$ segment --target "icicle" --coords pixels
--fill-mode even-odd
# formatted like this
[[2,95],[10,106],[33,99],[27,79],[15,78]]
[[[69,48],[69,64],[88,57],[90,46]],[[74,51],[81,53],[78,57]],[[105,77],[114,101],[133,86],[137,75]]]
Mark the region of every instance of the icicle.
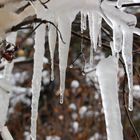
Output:
[[96,71],[97,69],[97,74],[101,91],[102,102],[104,110],[105,116],[106,125],[107,133],[107,139],[110,140],[123,140],[123,130],[121,122],[121,116],[119,104],[118,97],[118,87],[117,83],[118,79],[117,77],[118,71],[117,73],[118,67],[118,60],[113,56],[111,56],[107,58],[100,61],[98,65]]
[[[56,40],[57,34],[56,33],[56,29],[53,25],[49,25],[49,30],[48,34],[49,38],[49,47],[50,51],[51,63],[51,81],[55,80],[54,79],[54,53],[56,44]],[[54,24],[56,25],[55,22]]]
[[83,31],[87,29],[87,13],[82,11],[81,12],[81,33],[83,33]]
[[133,48],[133,33],[131,29],[127,28],[126,27],[123,31],[123,40],[122,55],[123,59],[125,64],[127,76],[128,81],[129,93],[129,110],[132,111],[133,109],[133,56],[132,52]]
[[64,41],[63,43],[61,39],[59,35],[59,61],[60,77],[60,102],[62,105],[63,101],[65,87],[65,83],[66,71],[67,66],[68,54],[70,42],[71,36],[71,25],[72,23],[70,19],[66,17],[59,17],[58,22],[58,27],[62,35]]
[[36,124],[38,113],[38,104],[40,95],[41,85],[41,79],[43,66],[44,50],[45,52],[44,46],[45,42],[46,26],[46,25],[42,24],[44,25],[42,25],[37,29],[35,37],[35,43],[34,50],[35,48],[34,59],[34,66],[33,71],[32,88],[32,107],[31,124],[31,136],[32,140],[36,140],[36,132],[37,124]]
[[102,20],[98,13],[97,13],[94,11],[90,11],[88,15],[89,24],[90,38],[91,42],[90,55],[90,64],[92,67],[93,63],[93,47],[95,51],[97,49],[97,45],[98,41],[101,28],[101,20]]
[[121,25],[117,24],[118,23],[113,23],[113,45],[115,53],[119,54],[118,53],[122,50],[122,43],[123,37],[122,32]]

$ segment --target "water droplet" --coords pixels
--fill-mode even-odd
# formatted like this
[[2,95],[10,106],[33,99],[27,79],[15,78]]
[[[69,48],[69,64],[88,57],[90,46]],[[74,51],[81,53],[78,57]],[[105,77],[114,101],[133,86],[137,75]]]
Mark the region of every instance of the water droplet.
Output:
[[64,98],[62,94],[60,94],[60,104],[63,104],[64,100]]

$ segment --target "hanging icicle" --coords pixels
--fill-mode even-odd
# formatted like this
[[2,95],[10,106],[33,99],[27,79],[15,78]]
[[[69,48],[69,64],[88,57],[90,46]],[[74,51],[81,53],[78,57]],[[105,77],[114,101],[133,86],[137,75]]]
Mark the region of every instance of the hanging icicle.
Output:
[[61,39],[59,35],[59,61],[60,77],[60,102],[62,105],[63,101],[65,88],[65,83],[66,71],[67,65],[68,55],[70,42],[71,36],[71,25],[72,23],[68,17],[59,17],[58,22],[58,27],[62,35],[64,41],[63,43]]
[[117,59],[113,56],[111,56],[107,58],[100,61],[97,67],[96,71],[98,78],[99,84],[101,91],[102,102],[105,115],[106,128],[107,132],[107,139],[110,140],[123,140],[123,130],[121,122],[121,117],[119,104],[118,95],[118,86],[117,82],[118,80],[117,76],[118,72],[118,59]]
[[125,64],[128,81],[129,93],[129,110],[132,111],[133,109],[133,56],[132,52],[133,48],[133,33],[131,29],[127,28],[124,30],[123,31],[123,41],[122,52],[122,56]]
[[36,133],[37,125],[38,109],[39,98],[40,96],[41,84],[42,72],[43,66],[44,50],[45,52],[44,46],[45,42],[46,26],[46,25],[42,24],[44,25],[42,25],[37,29],[35,37],[35,43],[34,50],[35,48],[34,59],[33,75],[32,84],[32,107],[31,124],[31,136],[32,140],[36,140]]
[[94,11],[90,11],[88,14],[89,28],[91,44],[90,51],[90,64],[92,67],[93,63],[93,48],[96,52],[99,36],[99,35],[101,32],[100,33],[101,27],[101,23],[102,19],[98,13]]
[[[51,81],[55,80],[54,79],[54,55],[56,43],[56,36],[57,38],[56,28],[52,25],[50,23],[49,28],[48,36],[49,42],[50,55],[51,61]],[[56,22],[52,22],[55,24],[56,26]]]

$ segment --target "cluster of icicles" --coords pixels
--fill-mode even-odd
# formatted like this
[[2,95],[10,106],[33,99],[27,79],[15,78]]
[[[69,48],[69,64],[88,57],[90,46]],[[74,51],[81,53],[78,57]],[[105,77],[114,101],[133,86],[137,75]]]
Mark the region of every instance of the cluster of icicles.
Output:
[[[16,32],[9,35],[5,35],[5,31],[14,25],[18,24],[24,19],[29,16],[36,14],[38,18],[51,21],[57,26],[61,33],[62,37],[58,33],[59,49],[59,59],[60,81],[60,101],[61,105],[63,102],[65,87],[65,82],[67,63],[70,42],[71,36],[71,29],[72,23],[79,12],[81,13],[81,32],[87,29],[87,16],[88,18],[91,44],[90,55],[90,64],[93,65],[93,48],[96,52],[97,47],[102,45],[101,42],[101,27],[102,19],[104,19],[108,25],[112,28],[113,32],[113,42],[109,42],[112,50],[112,56],[105,59],[100,62],[97,67],[97,73],[99,81],[106,123],[107,131],[107,136],[108,140],[123,140],[123,133],[121,122],[121,117],[118,99],[118,87],[117,83],[118,57],[119,52],[122,52],[122,56],[124,61],[127,74],[129,90],[129,110],[133,110],[133,71],[132,56],[133,33],[140,35],[140,30],[135,27],[137,22],[135,16],[124,12],[121,10],[121,6],[128,3],[134,1],[128,0],[119,0],[116,2],[110,2],[106,0],[103,1],[99,0],[58,0],[51,0],[45,5],[49,8],[47,9],[41,4],[39,0],[31,2],[31,6],[27,7],[22,13],[18,14],[15,13],[17,6],[14,5],[23,5],[23,2],[20,3],[19,1],[13,0],[13,3],[8,4],[9,0],[1,1],[0,2],[6,5],[5,7],[0,9],[0,18],[5,16],[7,21],[0,22],[0,35],[2,39],[6,37],[9,42],[15,43],[16,37]],[[45,37],[46,31],[46,25],[42,24],[36,31],[35,40],[35,45],[34,47],[35,51],[34,56],[34,70],[32,84],[32,105],[31,128],[31,136],[32,140],[36,140],[36,130],[37,126],[36,124],[38,113],[38,105],[40,93],[41,85],[41,80],[43,65]],[[10,86],[6,88],[2,81],[5,79],[0,79],[0,85],[2,92],[0,93],[1,101],[4,101],[3,98],[8,98],[6,103],[1,102],[0,110],[0,114],[3,114],[5,116],[0,116],[0,131],[2,132],[2,136],[4,140],[11,140],[13,139],[5,126],[6,116],[5,112],[7,112],[9,99],[9,94],[8,94],[11,90]],[[50,24],[49,27],[48,38],[51,57],[51,80],[54,80],[54,71],[53,73],[54,65],[53,61],[57,35],[57,31],[55,27]],[[7,82],[9,82],[9,79],[13,65],[13,64],[6,64],[5,69],[4,75]],[[5,106],[7,108],[1,107],[1,106]],[[6,7],[10,7],[9,9]]]

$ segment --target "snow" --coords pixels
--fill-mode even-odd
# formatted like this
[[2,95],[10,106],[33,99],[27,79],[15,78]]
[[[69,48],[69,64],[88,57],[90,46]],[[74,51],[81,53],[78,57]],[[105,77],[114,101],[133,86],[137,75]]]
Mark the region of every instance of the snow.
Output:
[[60,140],[62,139],[58,136],[48,136],[47,135],[46,140]]
[[74,111],[78,110],[77,109],[76,105],[74,104],[76,103],[71,103],[69,106],[70,109]]
[[133,87],[134,97],[136,98],[140,98],[140,86],[138,85],[134,85]]
[[82,106],[79,110],[80,117],[83,118],[85,116],[88,109],[86,106]]
[[97,74],[101,91],[102,102],[105,116],[106,125],[107,135],[107,139],[110,140],[123,140],[123,133],[121,121],[121,117],[119,104],[118,97],[118,86],[117,82],[118,78],[117,79],[118,70],[118,66],[117,62],[118,60],[113,56],[109,56],[109,57],[104,59],[100,61],[97,67]]
[[76,121],[75,120],[72,124],[72,128],[75,134],[76,132],[77,134],[79,127],[79,123]]

